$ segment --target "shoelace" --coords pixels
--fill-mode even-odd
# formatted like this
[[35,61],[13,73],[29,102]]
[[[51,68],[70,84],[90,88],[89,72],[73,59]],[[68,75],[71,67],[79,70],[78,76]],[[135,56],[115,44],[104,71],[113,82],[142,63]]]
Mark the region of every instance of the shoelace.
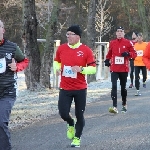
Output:
[[72,132],[74,127],[73,126],[69,126],[68,129],[69,132]]

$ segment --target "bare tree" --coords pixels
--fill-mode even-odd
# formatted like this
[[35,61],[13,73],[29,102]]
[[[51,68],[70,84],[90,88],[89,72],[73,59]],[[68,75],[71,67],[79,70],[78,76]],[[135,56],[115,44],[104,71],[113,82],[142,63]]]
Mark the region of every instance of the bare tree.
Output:
[[[112,26],[111,22],[112,24],[113,19],[111,15],[110,14],[109,9],[111,5],[112,2],[108,0],[98,0],[98,4],[96,6],[96,14],[95,21],[95,25],[96,31],[100,34],[97,37],[99,42],[101,42],[101,38],[105,35],[110,32]],[[109,2],[109,6],[108,4]]]
[[96,11],[95,7],[96,5],[95,0],[91,0],[89,4],[88,14],[87,29],[87,34],[88,44],[89,42],[88,46],[92,49],[94,49],[95,43],[95,16],[96,12],[95,9]]
[[144,38],[144,39],[148,41],[149,39],[149,23],[150,19],[149,14],[150,14],[149,7],[149,1],[145,0],[139,0],[135,1],[127,0],[122,0],[122,6],[124,9],[125,14],[128,16],[129,24],[134,30],[137,30],[143,32]]
[[[95,0],[90,0],[88,12],[88,16],[87,27],[87,33],[88,45],[93,51],[95,47],[95,15],[96,13],[95,9],[96,11],[95,7],[96,9],[96,4]],[[96,80],[96,76],[94,75],[88,75],[87,77],[87,81],[88,83],[92,81],[95,81]]]
[[25,75],[26,79],[27,89],[33,90],[37,89],[39,84],[40,78],[40,69],[41,63],[40,58],[40,54],[37,43],[37,26],[38,24],[36,16],[35,7],[35,0],[23,0],[24,7],[23,11],[24,17],[24,38],[26,42],[25,52],[30,61],[28,69],[25,71]]
[[52,11],[50,16],[49,17],[48,22],[48,26],[46,38],[46,43],[42,58],[41,68],[40,73],[40,83],[43,87],[47,88],[51,88],[50,79],[50,74],[53,61],[54,45],[54,37],[56,36],[54,36],[57,31],[57,24],[58,8],[58,0],[54,0],[54,4],[52,6]]
[[138,11],[140,18],[142,26],[144,37],[147,41],[148,39],[148,27],[149,21],[148,23],[145,10],[144,1],[145,0],[137,0],[138,4]]

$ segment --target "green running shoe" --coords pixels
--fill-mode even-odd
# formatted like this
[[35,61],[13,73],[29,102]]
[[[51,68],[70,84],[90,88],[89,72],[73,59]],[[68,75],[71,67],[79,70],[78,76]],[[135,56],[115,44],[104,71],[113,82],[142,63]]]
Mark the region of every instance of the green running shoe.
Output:
[[71,142],[71,147],[80,147],[80,142],[81,142],[80,138],[76,137],[74,137],[72,143]]
[[74,118],[74,126],[69,126],[67,123],[67,138],[71,140],[72,139],[75,137],[75,122],[76,122]]
[[114,113],[114,114],[118,113],[118,111],[116,107],[109,107],[109,111],[110,113]]

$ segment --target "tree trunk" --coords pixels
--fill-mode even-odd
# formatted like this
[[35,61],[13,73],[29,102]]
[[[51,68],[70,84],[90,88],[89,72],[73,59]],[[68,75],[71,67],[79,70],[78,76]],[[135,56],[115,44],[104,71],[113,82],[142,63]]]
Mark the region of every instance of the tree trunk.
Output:
[[[95,19],[96,9],[96,5],[95,0],[90,0],[88,12],[88,16],[87,29],[87,36],[88,42],[87,42],[89,47],[93,50],[94,50],[95,44]],[[92,81],[95,81],[96,79],[95,73],[94,75],[88,75],[87,77],[87,81],[88,83]]]
[[140,18],[142,26],[142,28],[143,32],[142,30],[144,37],[144,39],[148,40],[148,26],[149,22],[147,22],[147,19],[145,11],[145,7],[143,3],[144,3],[143,0],[138,0],[138,11]]
[[51,68],[52,66],[53,61],[54,45],[54,34],[56,33],[57,25],[56,27],[57,21],[57,14],[58,14],[57,12],[58,4],[57,0],[55,0],[55,3],[52,10],[50,19],[49,19],[50,21],[48,23],[48,27],[46,39],[46,46],[44,52],[44,56],[43,54],[42,60],[40,74],[40,83],[43,87],[47,88],[51,88],[50,79]]
[[37,25],[38,25],[36,16],[35,7],[35,0],[24,0],[24,12],[23,10],[24,16],[24,36],[26,43],[25,52],[30,62],[29,61],[29,66],[27,70],[25,72],[25,76],[27,87],[27,89],[33,90],[37,89],[39,84],[40,70],[40,54],[37,43]]

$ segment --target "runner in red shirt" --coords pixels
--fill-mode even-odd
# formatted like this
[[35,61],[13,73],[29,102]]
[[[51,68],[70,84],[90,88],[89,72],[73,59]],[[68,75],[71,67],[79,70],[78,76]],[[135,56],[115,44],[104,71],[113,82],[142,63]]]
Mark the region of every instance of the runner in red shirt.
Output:
[[117,81],[119,77],[121,87],[122,105],[123,106],[121,111],[124,113],[127,111],[127,107],[126,103],[127,99],[126,100],[127,94],[126,85],[128,73],[129,71],[129,60],[130,58],[134,58],[138,55],[137,54],[133,47],[133,43],[130,41],[124,38],[124,31],[123,27],[118,27],[116,31],[116,35],[117,37],[116,39],[111,41],[109,46],[109,50],[107,56],[106,54],[105,66],[110,66],[111,76],[112,88],[111,93],[111,97],[113,101],[113,107],[110,107],[109,110],[110,113],[118,113],[117,106]]
[[[60,90],[59,94],[59,98],[58,105],[59,113],[62,119],[67,122],[68,125],[67,134],[68,139],[72,139],[71,147],[80,147],[80,139],[84,125],[85,125],[84,114],[86,103],[87,83],[85,78],[85,74],[95,74],[96,72],[96,66],[92,50],[87,46],[81,43],[80,44],[81,32],[82,32],[79,26],[77,25],[73,25],[67,29],[67,33],[66,34],[68,42],[64,44],[60,45],[56,53],[56,56],[54,60],[54,71],[57,75],[61,74]],[[70,116],[69,111],[70,113],[71,104],[74,99],[75,105],[75,113],[77,121],[77,122]]]

